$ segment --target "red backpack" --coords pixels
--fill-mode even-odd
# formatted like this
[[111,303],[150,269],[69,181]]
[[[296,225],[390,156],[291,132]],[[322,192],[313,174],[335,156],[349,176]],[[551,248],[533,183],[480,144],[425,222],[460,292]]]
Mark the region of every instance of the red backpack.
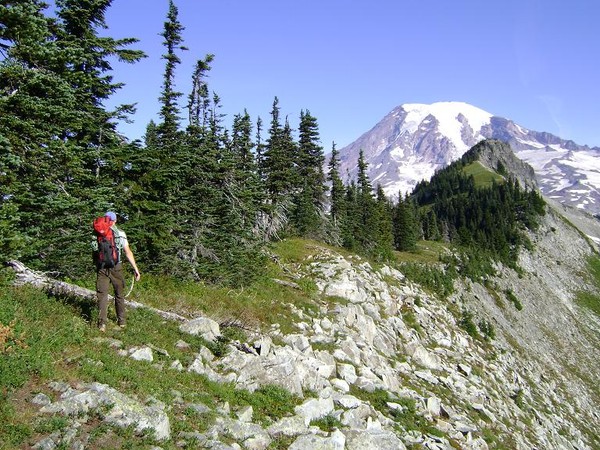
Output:
[[94,232],[97,238],[98,246],[98,250],[96,256],[96,264],[98,269],[113,268],[117,265],[119,253],[115,242],[115,238],[113,230],[111,228],[112,222],[109,217],[103,216],[96,218],[93,223]]

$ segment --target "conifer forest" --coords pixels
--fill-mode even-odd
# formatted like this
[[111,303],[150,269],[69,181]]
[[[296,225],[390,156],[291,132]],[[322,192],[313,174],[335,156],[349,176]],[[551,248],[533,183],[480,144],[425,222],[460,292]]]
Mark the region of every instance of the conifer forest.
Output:
[[211,90],[206,77],[218,59],[210,53],[195,63],[191,92],[179,92],[175,82],[184,46],[181,21],[175,1],[170,0],[162,31],[164,68],[163,79],[155,94],[161,103],[157,121],[148,123],[143,141],[130,141],[117,132],[117,123],[135,113],[135,105],[122,105],[109,111],[104,104],[121,86],[113,81],[112,60],[134,64],[146,56],[136,48],[137,38],[115,39],[101,35],[111,0],[56,0],[52,13],[42,0],[6,0],[0,7],[0,251],[2,262],[15,258],[35,269],[53,272],[64,278],[78,278],[93,270],[90,245],[92,219],[108,210],[117,211],[142,271],[239,287],[260,275],[271,242],[291,236],[300,236],[343,247],[378,260],[392,260],[395,251],[411,251],[420,239],[450,241],[466,251],[485,248],[488,256],[511,264],[520,245],[527,245],[521,230],[536,227],[536,218],[543,213],[543,201],[537,193],[524,191],[512,180],[483,188],[461,170],[466,162],[458,162],[418,185],[412,193],[400,193],[393,199],[387,198],[381,186],[373,186],[367,175],[367,163],[361,152],[356,180],[340,173],[339,152],[334,143],[326,149],[320,141],[318,119],[310,114],[310,105],[298,112],[297,124],[280,115],[280,98],[265,99],[272,107],[269,118],[252,118],[245,110],[234,116],[230,127],[225,126],[219,95]]

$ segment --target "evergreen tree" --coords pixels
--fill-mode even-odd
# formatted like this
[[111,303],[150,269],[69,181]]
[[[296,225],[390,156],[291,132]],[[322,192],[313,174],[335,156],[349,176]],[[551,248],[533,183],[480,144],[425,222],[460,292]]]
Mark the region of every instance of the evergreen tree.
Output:
[[374,214],[372,221],[374,228],[374,232],[370,235],[374,242],[374,247],[371,253],[377,260],[390,260],[393,256],[393,252],[394,238],[392,220],[392,206],[386,196],[381,185],[378,185],[376,192],[376,203],[374,209]]
[[263,143],[262,136],[263,129],[262,126],[262,119],[258,116],[256,126],[256,164],[259,178],[263,183],[265,179],[264,172],[264,163],[263,159],[265,148],[265,144]]
[[178,9],[172,0],[169,0],[169,8],[167,16],[161,36],[164,38],[163,44],[166,48],[166,52],[162,57],[166,62],[163,80],[162,92],[159,100],[161,104],[160,115],[162,122],[159,127],[161,135],[163,141],[162,145],[167,145],[169,140],[175,140],[179,130],[180,120],[180,110],[178,104],[178,100],[183,94],[175,90],[174,84],[175,72],[176,67],[181,63],[177,50],[187,50],[187,47],[181,45],[183,41],[182,34],[184,28],[178,18]]
[[[221,194],[218,187],[217,178],[219,171],[220,150],[210,135],[211,129],[208,121],[210,116],[211,100],[207,96],[206,111],[207,122],[202,126],[203,121],[192,121],[188,127],[185,136],[185,141],[180,150],[182,160],[183,188],[178,203],[178,221],[180,228],[179,235],[178,266],[182,276],[196,279],[207,278],[208,267],[218,262],[218,257],[214,243],[218,217],[217,205],[221,200]],[[194,104],[190,104],[189,108],[194,108]]]
[[307,111],[301,111],[300,120],[298,153],[297,164],[300,183],[298,187],[299,191],[295,193],[294,206],[294,225],[299,235],[318,237],[322,228],[322,217],[324,208],[325,178],[323,171],[324,157],[323,150],[319,143],[319,134],[317,120]]
[[[26,229],[35,220],[32,216],[35,212],[27,206],[33,199],[27,195],[36,178],[43,180],[37,164],[49,165],[41,148],[55,136],[59,135],[72,118],[72,112],[75,108],[73,88],[54,70],[36,70],[36,68],[45,68],[59,58],[51,29],[54,23],[44,15],[45,4],[39,0],[5,2],[0,7],[0,38],[3,60],[0,64],[0,229],[2,233],[0,252],[3,261],[12,258],[22,258],[32,246]],[[44,121],[43,117],[55,117],[53,122]],[[31,254],[38,253],[36,248]]]
[[166,62],[161,93],[159,99],[161,106],[159,113],[161,120],[156,126],[149,126],[146,138],[145,158],[138,158],[137,162],[150,164],[141,168],[140,191],[144,195],[132,200],[135,204],[135,212],[132,216],[131,228],[144,234],[142,238],[144,252],[150,269],[167,272],[180,271],[181,258],[177,255],[183,244],[179,240],[184,233],[182,226],[187,216],[182,213],[182,200],[185,196],[186,178],[189,167],[187,163],[188,155],[185,151],[184,134],[180,129],[181,113],[177,101],[183,94],[175,90],[175,70],[181,62],[177,52],[187,49],[183,45],[182,32],[184,28],[179,21],[177,8],[172,0],[169,0],[169,7],[161,35],[164,39],[165,52],[162,57]]
[[210,64],[214,59],[214,55],[209,54],[202,60],[198,60],[195,67],[192,78],[192,90],[188,98],[188,111],[189,125],[201,128],[205,128],[207,124],[208,120],[210,102],[208,86],[205,80],[206,73],[211,70]]
[[244,221],[252,227],[262,203],[264,199],[263,187],[261,181],[257,162],[253,150],[255,145],[252,141],[252,125],[250,117],[246,110],[243,115],[236,115],[233,121],[232,132],[231,149],[234,160],[234,167],[233,180],[236,184]]
[[8,169],[2,184],[1,209],[12,208],[22,230],[26,230],[22,239],[15,240],[28,243],[17,256],[34,267],[44,267],[75,274],[85,269],[81,258],[88,256],[87,245],[92,214],[112,203],[117,194],[114,178],[122,169],[113,165],[113,159],[120,158],[125,150],[116,133],[114,120],[133,109],[127,104],[112,112],[105,111],[103,104],[121,85],[112,82],[110,59],[115,57],[127,62],[136,62],[144,53],[126,49],[135,39],[118,40],[99,36],[98,29],[105,28],[104,15],[111,2],[98,0],[84,3],[68,0],[56,1],[56,19],[44,16],[45,3],[33,0],[17,2],[5,2],[0,9],[0,37],[5,58],[0,65],[0,164]]
[[426,238],[432,239],[438,236],[446,240],[455,242],[471,253],[477,253],[478,260],[493,258],[511,266],[515,265],[520,246],[529,244],[526,235],[521,231],[525,228],[535,229],[540,215],[544,214],[544,205],[537,193],[522,190],[516,181],[509,177],[506,181],[486,187],[477,187],[474,178],[464,173],[465,164],[472,162],[474,154],[467,154],[464,158],[440,171],[427,183],[420,183],[413,192],[412,197],[426,213],[421,214],[421,224]]
[[376,239],[374,235],[376,228],[374,221],[375,209],[375,200],[373,197],[373,191],[371,183],[367,173],[368,165],[364,159],[364,154],[361,148],[359,155],[358,162],[357,185],[357,208],[359,216],[358,225],[356,230],[356,234],[360,247],[364,252],[369,253],[376,247]]
[[333,224],[337,225],[340,220],[344,217],[345,205],[345,189],[339,171],[340,162],[339,159],[339,153],[334,142],[333,142],[331,155],[328,166],[329,171],[328,174],[328,180],[331,184],[330,195],[330,213]]
[[399,193],[398,200],[393,212],[393,221],[394,249],[401,251],[410,251],[415,249],[417,238],[417,232],[415,216],[415,209],[411,201],[407,195],[403,200],[401,193]]
[[353,180],[346,186],[344,204],[344,214],[340,224],[343,246],[349,250],[355,251],[363,249],[360,248],[361,242],[357,233],[361,230],[361,213],[358,198],[358,188],[354,180]]
[[293,140],[291,127],[286,119],[284,126],[281,123],[279,102],[276,96],[273,103],[271,115],[271,125],[269,131],[269,135],[263,156],[263,170],[268,198],[272,204],[282,203],[286,204],[289,200],[292,188],[297,180],[296,175],[296,145]]

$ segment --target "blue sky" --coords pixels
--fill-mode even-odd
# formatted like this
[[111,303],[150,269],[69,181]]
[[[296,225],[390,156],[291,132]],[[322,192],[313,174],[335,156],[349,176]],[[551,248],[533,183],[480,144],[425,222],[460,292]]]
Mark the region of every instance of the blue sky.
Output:
[[[505,0],[501,1],[467,0],[176,0],[185,44],[190,49],[180,55],[183,63],[177,67],[177,89],[188,95],[193,65],[208,53],[215,54],[208,87],[220,96],[228,128],[234,115],[246,109],[254,120],[259,116],[268,127],[274,96],[278,97],[282,116],[288,116],[292,128],[297,128],[301,110],[307,110],[318,119],[322,145],[328,153],[334,140],[339,150],[370,129],[395,107],[405,103],[431,103],[439,101],[462,101],[537,131],[546,131],[581,144],[600,147],[600,39],[597,34],[600,5],[596,0]],[[133,124],[122,124],[119,129],[132,140],[141,137],[150,118],[157,120],[158,100],[164,68],[161,33],[168,9],[168,0],[115,0],[107,14],[108,34],[116,38],[135,37],[141,40],[135,47],[144,50],[149,57],[134,65],[114,64],[115,81],[127,83],[110,103],[138,102]]]

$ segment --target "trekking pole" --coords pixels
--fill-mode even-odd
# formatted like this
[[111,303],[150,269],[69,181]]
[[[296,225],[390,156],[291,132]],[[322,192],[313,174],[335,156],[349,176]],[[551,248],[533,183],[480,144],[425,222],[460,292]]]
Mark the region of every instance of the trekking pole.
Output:
[[131,293],[133,289],[135,281],[135,276],[134,276],[131,281],[131,285],[130,288],[128,292],[125,296],[125,298],[129,297],[129,296]]

